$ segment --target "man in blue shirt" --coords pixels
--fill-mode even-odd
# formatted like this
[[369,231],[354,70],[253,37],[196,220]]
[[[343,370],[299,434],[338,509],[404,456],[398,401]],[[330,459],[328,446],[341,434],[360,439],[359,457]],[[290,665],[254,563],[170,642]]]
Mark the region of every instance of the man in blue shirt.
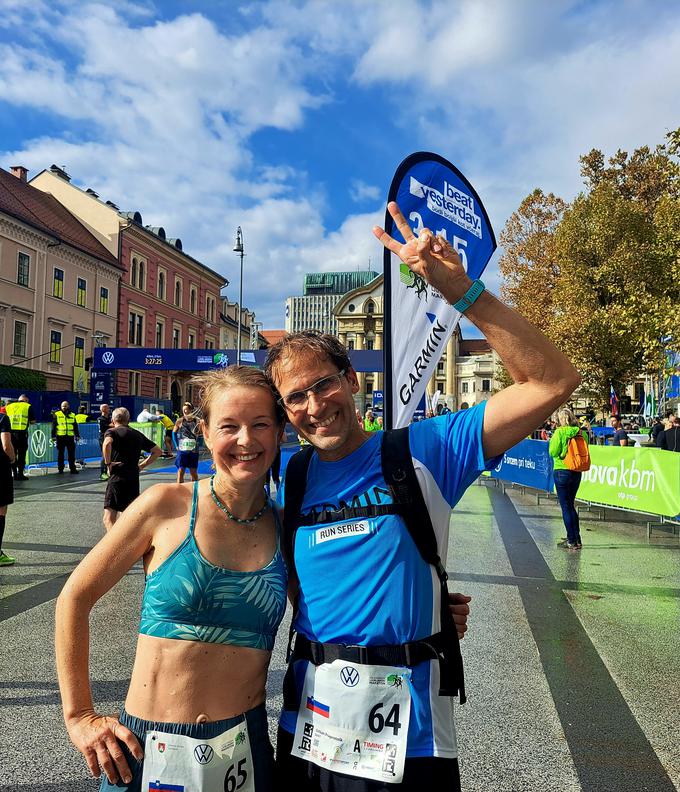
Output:
[[[422,559],[401,517],[389,512],[391,493],[382,475],[380,448],[382,432],[367,433],[357,422],[353,397],[360,387],[344,347],[332,336],[301,333],[287,336],[269,350],[265,370],[276,387],[293,428],[314,446],[294,546],[299,607],[294,626],[302,641],[363,647],[402,646],[441,632],[441,587],[433,568]],[[318,663],[296,658],[294,651],[284,685],[296,695],[283,704],[276,757],[283,778],[299,792],[374,792],[386,790],[460,789],[451,697],[440,696],[440,667],[437,659],[392,667],[339,661]],[[450,511],[482,470],[496,464],[496,458],[542,423],[575,390],[581,379],[569,361],[536,328],[485,291],[475,296],[465,315],[484,333],[516,383],[471,409],[410,425],[409,445],[415,471],[434,527],[440,557],[446,558]],[[401,244],[376,227],[374,235],[453,304],[470,294],[471,283],[456,252],[445,241],[425,229],[417,239],[394,202],[388,207],[406,242]],[[356,504],[376,507],[367,518],[343,519],[343,509]],[[317,514],[331,515],[328,520],[306,519]]]

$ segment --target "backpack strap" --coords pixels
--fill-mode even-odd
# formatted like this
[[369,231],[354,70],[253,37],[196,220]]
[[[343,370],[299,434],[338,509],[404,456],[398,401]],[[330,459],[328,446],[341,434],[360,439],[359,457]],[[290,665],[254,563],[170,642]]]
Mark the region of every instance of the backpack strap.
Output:
[[416,475],[409,444],[409,427],[385,431],[383,435],[381,455],[383,477],[392,491],[394,500],[403,508],[402,515],[410,535],[423,559],[435,568],[441,585],[441,631],[443,635],[445,648],[440,655],[440,686],[439,695],[458,696],[461,704],[466,702],[463,665],[458,635],[454,620],[448,606],[448,575],[438,553],[436,536],[425,500]]

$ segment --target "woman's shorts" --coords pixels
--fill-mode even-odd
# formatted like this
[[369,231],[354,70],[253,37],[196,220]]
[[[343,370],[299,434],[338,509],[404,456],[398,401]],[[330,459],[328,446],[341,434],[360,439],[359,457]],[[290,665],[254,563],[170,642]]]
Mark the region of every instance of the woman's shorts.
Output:
[[[268,725],[266,709],[264,703],[240,716],[208,723],[161,723],[144,720],[130,715],[123,709],[119,719],[121,723],[134,733],[144,749],[146,732],[153,730],[170,734],[178,734],[197,739],[211,739],[246,720],[253,758],[253,767],[256,792],[272,792],[274,788],[274,752],[268,734]],[[132,774],[132,780],[128,785],[120,781],[116,784],[111,784],[103,773],[99,791],[124,790],[131,792],[142,792],[141,787],[143,768],[143,761],[138,761],[132,756],[124,742],[120,744]]]
[[187,468],[194,469],[198,467],[199,455],[197,451],[178,451],[175,461],[175,465],[179,469]]

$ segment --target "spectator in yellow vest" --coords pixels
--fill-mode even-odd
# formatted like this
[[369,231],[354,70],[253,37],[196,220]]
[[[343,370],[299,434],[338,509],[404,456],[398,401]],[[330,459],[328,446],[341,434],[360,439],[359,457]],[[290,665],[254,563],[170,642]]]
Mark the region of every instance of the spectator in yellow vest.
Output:
[[77,475],[78,471],[75,466],[75,440],[80,438],[79,428],[75,416],[70,410],[70,404],[65,400],[61,405],[61,409],[54,412],[52,430],[52,436],[56,441],[58,456],[57,464],[59,474],[64,473],[64,451],[67,450],[70,473]]
[[12,466],[13,477],[17,480],[28,480],[24,472],[28,445],[28,425],[35,422],[35,417],[27,396],[22,393],[17,401],[6,405],[6,413],[10,421],[11,427],[12,444],[15,452],[15,460]]
[[80,424],[88,421],[87,409],[84,405],[79,408],[79,412],[74,416],[76,422]]

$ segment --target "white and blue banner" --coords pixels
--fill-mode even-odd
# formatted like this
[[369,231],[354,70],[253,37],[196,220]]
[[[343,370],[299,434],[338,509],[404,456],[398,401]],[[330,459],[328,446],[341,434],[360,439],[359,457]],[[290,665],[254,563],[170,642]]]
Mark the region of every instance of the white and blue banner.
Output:
[[[414,273],[386,248],[384,252],[385,297],[385,426],[395,428],[408,425],[449,339],[458,323],[460,316],[439,292]],[[473,279],[480,277],[496,247],[496,240],[485,209],[472,185],[452,164],[437,154],[418,151],[408,157],[399,165],[390,187],[388,201],[396,201],[417,236],[423,226],[445,238],[456,249],[469,276]],[[385,231],[399,241],[404,242],[390,215],[386,212]]]

